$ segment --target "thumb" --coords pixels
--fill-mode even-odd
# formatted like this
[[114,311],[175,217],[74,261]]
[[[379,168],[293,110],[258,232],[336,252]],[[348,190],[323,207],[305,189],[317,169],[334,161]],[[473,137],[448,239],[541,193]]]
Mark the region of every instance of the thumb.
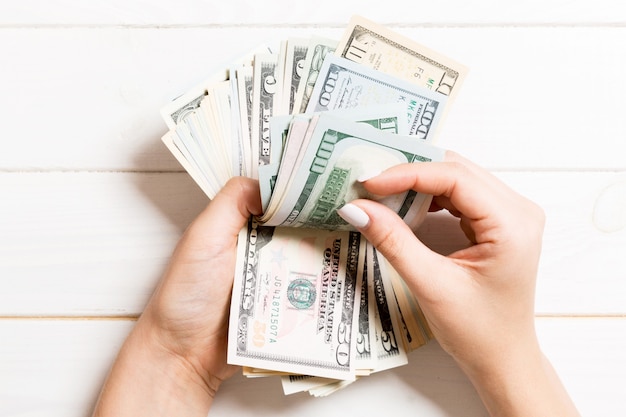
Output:
[[185,247],[189,256],[197,256],[203,259],[210,255],[218,254],[224,251],[230,251],[232,246],[236,244],[239,232],[251,216],[261,214],[261,209],[258,182],[247,178],[235,177],[229,181],[208,205],[198,216],[188,228],[180,242],[178,247]]
[[409,287],[418,298],[432,300],[441,298],[442,284],[451,266],[449,259],[432,251],[421,242],[399,216],[387,207],[374,201],[361,199],[347,204],[338,210],[338,214],[346,221],[358,229],[366,239],[372,243],[383,255],[406,282]]

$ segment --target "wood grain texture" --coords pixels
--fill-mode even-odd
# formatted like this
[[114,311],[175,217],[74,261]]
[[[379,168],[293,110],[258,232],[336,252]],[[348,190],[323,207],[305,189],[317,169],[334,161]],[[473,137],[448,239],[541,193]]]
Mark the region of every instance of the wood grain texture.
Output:
[[615,24],[625,22],[624,9],[616,2],[605,0],[591,2],[579,0],[531,0],[523,2],[503,2],[495,0],[482,0],[471,2],[460,0],[411,4],[401,0],[392,0],[383,2],[368,0],[349,0],[340,2],[325,0],[316,2],[314,8],[303,4],[296,8],[291,1],[279,0],[270,3],[245,0],[234,0],[227,2],[196,0],[177,1],[111,0],[87,6],[79,0],[63,0],[52,3],[35,0],[23,0],[15,3],[5,2],[0,7],[0,24],[9,25],[237,25],[304,25],[315,26],[323,24],[343,25],[356,12],[386,24],[423,25],[457,25],[462,24],[485,25],[526,24]]
[[2,250],[0,256],[1,315],[137,315],[142,309],[163,271],[177,241],[186,227],[209,201],[186,173],[153,174],[97,173],[12,173],[0,175],[4,196],[11,196],[1,206]]
[[[338,38],[354,12],[374,19],[469,66],[471,71],[440,133],[438,145],[458,151],[491,170],[513,188],[540,204],[548,215],[537,288],[537,328],[542,345],[584,416],[626,416],[623,398],[626,340],[626,157],[626,123],[622,114],[626,95],[626,11],[620,1],[534,0],[514,3],[491,0],[415,3],[407,10],[405,1],[318,1],[312,9],[286,0],[272,2],[183,0],[179,1],[110,0],[103,2],[23,0],[0,3],[0,118],[2,125],[0,160],[0,416],[88,417],[108,369],[158,281],[181,233],[208,201],[159,140],[167,129],[158,112],[164,104],[261,42],[272,45],[291,36],[323,35]],[[330,416],[361,415],[487,416],[472,387],[450,358],[434,342],[411,355],[410,365],[368,378],[324,400],[303,395],[284,397],[278,380],[256,381],[237,376],[225,383],[210,414],[216,416]],[[450,216],[430,216],[418,234],[433,249],[446,254],[467,244]]]
[[[0,242],[0,315],[71,315],[80,316],[135,315],[139,314],[157,282],[178,239],[186,227],[208,201],[186,173],[10,173],[0,174],[0,194],[8,198],[0,206],[0,228],[4,237]],[[540,265],[537,296],[537,313],[542,314],[626,314],[623,285],[626,274],[626,259],[622,256],[626,247],[626,222],[613,224],[614,229],[602,229],[613,217],[603,220],[598,204],[621,205],[626,212],[626,202],[618,185],[626,183],[626,174],[610,172],[496,172],[498,176],[511,187],[542,206],[547,216],[543,255]],[[430,215],[420,231],[420,238],[438,252],[446,254],[466,245],[467,241],[458,227],[457,220],[448,215]]]
[[[4,151],[0,154],[0,170],[75,170],[176,171],[182,169],[159,140],[167,130],[158,110],[170,100],[262,42],[272,44],[292,36],[307,36],[318,33],[338,38],[342,30],[326,27],[301,29],[264,27],[228,28],[10,28],[0,29],[0,49],[4,54],[3,66],[5,98],[0,103],[5,139]],[[468,28],[399,28],[400,32],[469,66],[470,73],[440,132],[439,146],[457,150],[490,169],[543,170],[626,170],[625,148],[626,126],[621,111],[626,86],[621,75],[626,72],[626,62],[622,52],[626,47],[626,27],[472,27]]]
[[[88,415],[115,355],[135,322],[124,320],[6,320],[0,320],[0,333],[3,337],[0,347],[0,410],[3,416],[55,417],[84,417]],[[349,414],[374,415],[406,415],[482,417],[487,415],[472,386],[450,357],[442,351],[435,341],[411,354],[408,365],[365,378],[328,398],[316,399],[303,394],[284,397],[278,378],[264,380],[246,379],[239,374],[226,382],[219,391],[210,416],[231,416],[288,415],[344,417],[349,406]],[[626,364],[622,359],[626,344],[623,334],[626,330],[626,319],[542,318],[537,320],[538,333],[546,355],[550,358],[583,415],[625,415],[626,404],[621,400]]]

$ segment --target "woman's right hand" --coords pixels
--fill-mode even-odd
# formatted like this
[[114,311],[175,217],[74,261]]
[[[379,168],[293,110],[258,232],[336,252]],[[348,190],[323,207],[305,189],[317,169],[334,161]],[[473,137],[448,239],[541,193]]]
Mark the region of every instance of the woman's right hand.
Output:
[[[457,154],[448,151],[444,162],[405,164],[393,167],[363,182],[364,187],[371,193],[383,196],[397,194],[410,190],[434,195],[431,209],[445,209],[461,220],[459,225],[471,243],[468,247],[446,256],[435,253],[420,242],[402,219],[382,204],[369,200],[356,200],[339,209],[339,214],[356,227],[387,259],[404,279],[416,296],[436,339],[447,352],[452,355],[474,384],[492,415],[561,415],[578,415],[567,394],[539,348],[534,325],[535,286],[544,225],[544,213],[540,207],[515,192],[490,173]],[[541,399],[549,393],[556,396],[551,400],[540,402],[547,407],[533,408],[539,398],[534,398],[541,386]],[[560,407],[546,408],[557,401]]]

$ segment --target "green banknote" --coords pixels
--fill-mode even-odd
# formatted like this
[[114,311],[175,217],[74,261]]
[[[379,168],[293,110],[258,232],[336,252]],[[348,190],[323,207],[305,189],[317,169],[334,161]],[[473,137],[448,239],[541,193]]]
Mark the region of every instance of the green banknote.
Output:
[[411,136],[401,136],[379,130],[368,125],[344,120],[322,113],[319,117],[314,131],[307,147],[302,149],[298,164],[289,175],[291,183],[284,190],[284,196],[273,195],[272,200],[277,199],[281,203],[274,212],[264,214],[260,220],[269,226],[310,227],[343,230],[352,229],[335,211],[346,203],[358,198],[369,198],[383,203],[399,214],[413,228],[420,222],[428,207],[430,200],[428,196],[409,191],[402,194],[382,198],[369,194],[356,179],[365,172],[380,171],[402,163],[415,163],[443,160],[444,150],[418,140]]

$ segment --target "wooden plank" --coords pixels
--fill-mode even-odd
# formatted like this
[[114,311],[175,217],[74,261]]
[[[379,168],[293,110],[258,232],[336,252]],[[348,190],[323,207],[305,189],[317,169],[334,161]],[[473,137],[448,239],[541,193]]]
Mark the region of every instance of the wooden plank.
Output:
[[407,4],[401,0],[393,0],[382,3],[351,0],[340,2],[322,0],[313,7],[297,7],[285,0],[265,3],[236,0],[220,3],[197,0],[186,0],[173,3],[162,0],[149,2],[116,0],[86,5],[78,0],[57,1],[53,4],[40,0],[23,0],[14,4],[7,3],[0,6],[0,24],[9,25],[228,25],[297,25],[344,24],[355,12],[388,23],[435,25],[482,24],[611,24],[624,22],[624,11],[617,2],[605,0],[597,2],[554,0],[549,1],[533,0],[512,4],[504,3],[494,0],[483,0],[469,3],[461,0],[454,0],[443,3],[433,2],[427,6],[411,8],[407,14]]
[[[272,42],[292,36],[306,36],[315,33],[336,37],[342,32],[337,28],[240,27],[144,28],[79,28],[0,29],[0,48],[3,52],[3,95],[11,99],[0,102],[0,114],[4,115],[4,147],[0,157],[0,170],[76,170],[173,171],[182,169],[160,142],[160,136],[167,131],[158,111],[165,103],[262,41]],[[439,145],[457,150],[493,169],[550,169],[587,170],[626,169],[626,161],[623,157],[626,124],[621,114],[622,97],[626,96],[626,84],[620,81],[626,67],[621,51],[626,47],[626,27],[519,27],[417,28],[401,27],[401,32],[468,65],[472,70],[442,129]]]
[[626,362],[622,359],[626,346],[625,330],[626,320],[622,318],[585,318],[571,319],[545,318],[537,320],[537,331],[543,351],[550,360],[583,416],[604,415],[626,415],[626,403],[623,399],[623,388],[626,381]]
[[[611,313],[624,314],[624,296],[624,280],[626,276],[626,263],[623,259],[626,252],[626,172],[607,172],[603,173],[522,174],[504,173],[500,176],[521,193],[542,206],[546,214],[546,226],[544,237],[542,257],[540,261],[537,288],[536,307],[537,313],[552,314],[567,311],[575,314],[584,312]],[[603,290],[598,286],[606,286]]]
[[[3,414],[54,417],[86,416],[90,413],[106,374],[118,350],[134,323],[123,320],[0,320],[0,332],[3,336],[0,346],[0,398]],[[408,365],[365,378],[326,399],[314,399],[305,394],[284,397],[278,379],[259,380],[247,379],[239,375],[225,382],[216,398],[211,416],[293,415],[296,409],[301,416],[345,416],[347,406],[351,414],[374,415],[403,415],[408,410],[425,417],[461,415],[471,417],[485,416],[486,412],[469,382],[449,356],[443,352],[435,341],[411,354]],[[625,415],[626,409],[622,396],[626,369],[622,354],[626,349],[626,319],[594,318],[539,318],[537,322],[538,333],[545,353],[551,360],[583,415]]]
[[[589,313],[620,314],[624,312],[623,282],[626,277],[626,262],[622,261],[626,246],[626,172],[498,172],[495,174],[515,190],[540,205],[545,211],[546,219],[542,255],[539,266],[536,299],[536,310],[538,314],[584,314]],[[419,234],[424,242],[438,252],[446,254],[466,245],[467,241],[459,230],[457,220],[447,215],[441,216],[428,217]]]
[[0,333],[2,337],[0,344],[0,408],[5,415],[49,416],[83,416],[90,415],[109,368],[134,322],[126,320],[93,321],[81,320],[72,321],[64,320],[39,321],[35,320],[0,320]]
[[[465,154],[481,164],[493,169],[512,169],[623,170],[626,166],[623,157],[626,146],[620,138],[626,133],[624,119],[604,106],[619,108],[620,89],[624,86],[615,67],[626,62],[611,51],[612,45],[600,42],[612,29],[564,28],[509,29],[480,29],[470,35],[471,41],[458,48],[438,42],[443,39],[423,37],[437,50],[442,50],[469,66],[470,74],[444,128],[439,145]],[[606,75],[606,87],[593,81],[600,72]],[[462,30],[452,38],[463,39]],[[615,155],[607,157],[598,155],[611,153]]]
[[[0,173],[0,193],[3,197],[0,214],[0,316],[76,315],[99,316],[139,314],[157,282],[176,242],[184,229],[208,201],[185,173],[78,173]],[[626,260],[623,255],[626,244],[626,173],[602,172],[591,173],[569,172],[499,172],[499,176],[512,187],[544,207],[547,217],[543,255],[540,266],[537,295],[537,313],[542,314],[626,314],[622,284],[626,275]],[[439,253],[449,253],[467,244],[454,218],[434,215],[428,218],[418,236]]]
[[[5,96],[12,99],[0,102],[0,111],[4,113],[5,149],[0,156],[0,169],[15,170],[61,169],[70,170],[182,170],[159,139],[167,130],[159,112],[163,105],[227,65],[234,59],[281,32],[276,30],[258,30],[249,37],[242,35],[239,29],[224,31],[217,29],[111,29],[52,29],[0,29],[0,49],[5,53],[3,85]],[[214,40],[230,38],[230,42],[214,42]]]
[[209,201],[186,173],[154,174],[80,173],[16,173],[0,175],[3,202],[0,206],[0,229],[3,236],[0,253],[1,314],[106,315],[134,315],[141,311],[161,275],[177,241],[186,227]]

